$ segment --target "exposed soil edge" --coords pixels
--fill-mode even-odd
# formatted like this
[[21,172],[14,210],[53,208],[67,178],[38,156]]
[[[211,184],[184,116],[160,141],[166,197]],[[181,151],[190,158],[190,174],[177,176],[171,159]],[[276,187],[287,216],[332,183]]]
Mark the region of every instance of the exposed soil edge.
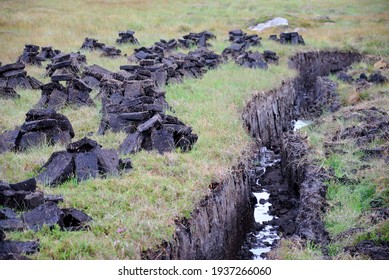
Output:
[[[252,209],[250,184],[248,183],[249,159],[246,154],[238,165],[232,168],[232,171],[222,183],[211,184],[212,190],[211,194],[204,198],[194,210],[189,219],[180,219],[176,221],[176,231],[171,241],[166,241],[157,247],[142,252],[141,259],[181,259],[185,260],[194,259],[234,259],[246,231],[246,226],[250,224],[247,217],[252,217]],[[315,100],[309,97],[315,92],[316,78],[344,69],[362,58],[359,53],[332,51],[310,52],[297,54],[290,59],[290,66],[298,69],[300,73],[297,78],[285,82],[277,89],[255,94],[243,112],[243,119],[247,127],[248,132],[264,146],[271,147],[280,145],[284,133],[291,130],[293,120],[299,117],[309,116],[309,108]],[[310,201],[309,180],[313,180],[317,174],[310,169],[298,171],[304,177],[291,177],[291,182],[303,182],[298,185],[301,201],[298,218],[297,233],[309,237],[310,232],[316,233],[316,230],[305,231],[303,209],[310,209]],[[319,242],[324,241],[328,235],[320,230],[314,237]],[[322,204],[314,207],[322,210]],[[312,220],[312,225],[317,223]],[[312,215],[317,218],[316,214]]]
[[[247,175],[249,171],[249,159],[253,157],[253,152],[247,152],[242,158],[238,164],[232,168],[230,173],[222,182],[218,183],[214,182],[209,186],[211,190],[209,195],[202,199],[192,212],[190,219],[182,218],[176,220],[176,230],[172,240],[164,242],[156,248],[145,250],[142,254],[142,259],[161,259],[165,260],[180,259],[187,260],[216,259],[234,259],[243,242],[243,238],[252,223],[249,219],[253,217],[253,205],[250,200],[251,194]],[[255,151],[252,147],[251,151]]]

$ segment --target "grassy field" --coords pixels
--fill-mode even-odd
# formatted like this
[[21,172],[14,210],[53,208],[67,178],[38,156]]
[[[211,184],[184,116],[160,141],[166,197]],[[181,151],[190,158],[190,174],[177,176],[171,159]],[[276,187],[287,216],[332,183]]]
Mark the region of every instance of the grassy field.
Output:
[[[285,29],[274,29],[263,32],[263,47],[257,48],[260,52],[266,49],[274,50],[281,58],[280,65],[270,67],[267,71],[246,69],[229,63],[207,73],[201,80],[185,80],[183,84],[167,86],[166,90],[168,103],[176,110],[174,114],[188,125],[200,136],[192,152],[184,154],[178,152],[162,155],[144,152],[131,156],[134,168],[133,172],[117,177],[90,180],[80,183],[70,181],[54,189],[39,186],[47,193],[65,195],[64,207],[78,207],[94,218],[89,232],[64,232],[44,229],[37,233],[27,232],[9,234],[10,238],[23,240],[39,238],[41,245],[40,252],[32,257],[39,259],[139,259],[141,250],[153,246],[170,237],[174,229],[173,219],[178,216],[189,216],[193,207],[208,190],[209,183],[213,180],[220,180],[248,146],[251,141],[245,131],[240,116],[246,100],[256,91],[267,90],[278,86],[284,80],[294,76],[295,72],[287,68],[287,57],[297,51],[328,48],[354,49],[365,53],[389,56],[389,4],[386,0],[376,1],[278,1],[236,1],[180,1],[179,5],[174,1],[0,1],[0,60],[3,64],[14,62],[23,50],[24,44],[30,43],[42,46],[50,45],[65,52],[78,51],[85,37],[91,37],[109,45],[115,45],[118,31],[132,29],[142,45],[148,46],[161,39],[179,38],[188,33],[209,30],[217,36],[217,40],[211,42],[218,53],[228,46],[227,37],[228,30],[240,28],[246,31],[248,26],[277,16],[288,18],[291,30],[299,27],[307,45],[297,47],[283,46],[267,40],[269,34],[277,34]],[[0,156],[0,179],[12,182],[34,176],[39,168],[53,152],[65,148],[57,146],[35,148],[25,153],[8,153]],[[19,90],[22,99],[15,101],[0,101],[0,133],[23,123],[26,112],[36,103],[40,96],[40,91]],[[100,119],[99,103],[96,108],[66,109],[60,111],[70,119],[78,139],[97,131]],[[114,71],[127,62],[125,58],[112,59],[100,58],[98,53],[83,52],[87,57],[88,64],[95,63]],[[91,136],[105,147],[117,148],[126,135],[109,133],[103,136]],[[43,81],[49,81],[44,76],[44,68],[28,67],[28,73]],[[123,53],[132,54],[133,46],[119,46]]]

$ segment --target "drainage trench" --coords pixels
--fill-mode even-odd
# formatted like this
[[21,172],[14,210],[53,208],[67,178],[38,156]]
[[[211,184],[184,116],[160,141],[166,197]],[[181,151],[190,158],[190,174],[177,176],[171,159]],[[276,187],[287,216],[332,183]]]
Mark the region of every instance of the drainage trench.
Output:
[[295,235],[322,245],[324,255],[329,236],[320,217],[325,205],[326,187],[323,182],[324,171],[318,170],[313,164],[306,161],[300,162],[309,151],[305,139],[293,132],[311,123],[310,119],[317,117],[324,111],[328,110],[333,111],[340,107],[336,91],[336,84],[325,77],[330,74],[342,70],[361,59],[360,55],[355,53],[336,52],[320,52],[300,53],[290,59],[290,66],[299,70],[299,76],[294,79],[283,84],[279,89],[254,96],[247,106],[243,116],[248,129],[252,136],[259,141],[261,147],[252,162],[249,177],[250,186],[257,201],[254,207],[254,221],[250,230],[246,235],[243,245],[237,256],[238,259],[266,259],[267,255],[281,237],[287,237]]
[[290,58],[290,66],[300,71],[298,77],[284,82],[279,88],[265,92],[255,94],[245,107],[242,117],[249,134],[259,143],[260,151],[255,154],[243,154],[239,164],[231,168],[231,172],[221,181],[210,185],[211,193],[200,202],[193,210],[190,217],[176,220],[176,230],[171,240],[164,242],[158,246],[142,252],[142,259],[239,259],[266,258],[266,254],[279,239],[294,235],[324,245],[328,242],[328,236],[321,218],[325,204],[326,188],[323,182],[324,176],[318,168],[309,162],[300,161],[308,152],[306,141],[297,134],[293,134],[295,120],[312,120],[326,110],[335,110],[340,106],[336,96],[336,85],[324,76],[344,69],[362,58],[359,53],[332,51],[299,53]]

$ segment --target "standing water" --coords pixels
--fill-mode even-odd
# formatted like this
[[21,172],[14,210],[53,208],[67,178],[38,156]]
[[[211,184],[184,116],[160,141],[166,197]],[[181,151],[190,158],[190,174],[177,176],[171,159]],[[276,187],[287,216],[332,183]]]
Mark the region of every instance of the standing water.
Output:
[[[269,201],[270,192],[277,188],[282,188],[285,184],[281,171],[281,157],[272,151],[267,149],[266,147],[262,147],[259,152],[258,158],[253,167],[250,177],[251,187],[256,200],[254,211],[254,226],[251,232],[247,234],[245,242],[239,254],[240,258],[249,259],[266,259],[266,253],[270,252],[275,241],[280,239],[278,230],[278,226],[276,226],[278,217],[270,214],[269,215],[272,205]],[[292,130],[296,131],[312,123],[311,121],[305,120],[298,120],[293,123],[294,129]]]
[[251,173],[251,181],[253,193],[256,198],[256,202],[254,210],[254,216],[255,222],[253,231],[248,234],[245,242],[240,253],[241,257],[247,259],[247,258],[254,259],[266,259],[266,255],[271,249],[273,243],[280,238],[277,233],[277,228],[269,223],[271,221],[278,218],[269,214],[269,209],[272,204],[269,201],[270,194],[267,189],[262,187],[261,183],[262,179],[268,168],[280,163],[280,156],[275,154],[273,151],[269,150],[265,147],[261,147],[259,154],[258,159]]

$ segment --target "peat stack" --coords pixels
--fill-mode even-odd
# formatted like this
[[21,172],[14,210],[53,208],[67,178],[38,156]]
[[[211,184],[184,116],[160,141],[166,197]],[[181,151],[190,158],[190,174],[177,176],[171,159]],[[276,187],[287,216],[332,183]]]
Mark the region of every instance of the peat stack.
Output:
[[54,58],[56,56],[62,52],[59,50],[52,50],[54,49],[50,46],[46,46],[48,47],[43,47],[42,46],[41,51],[37,57],[42,61],[46,61],[46,60]]
[[261,46],[261,40],[262,38],[255,34],[251,35],[248,35],[241,30],[232,30],[230,31],[229,32],[229,41],[235,44],[243,45],[243,49],[247,49],[252,46]]
[[39,46],[30,44],[26,44],[22,54],[17,61],[22,62],[25,64],[28,64],[38,66],[42,66],[42,63],[40,63],[44,60],[39,56]]
[[131,30],[126,30],[128,31],[123,31],[119,32],[119,38],[115,41],[119,44],[130,44],[139,45],[139,44],[138,40],[134,37],[135,32]]
[[126,154],[131,153],[135,153],[141,150],[152,151],[150,150],[155,150],[162,154],[166,152],[170,152],[177,148],[179,148],[185,152],[190,150],[196,142],[198,138],[198,135],[192,133],[192,129],[180,121],[175,117],[161,113],[155,115],[137,127],[136,131],[128,135],[119,148],[120,152]]
[[303,37],[297,32],[292,32],[288,33],[280,33],[279,38],[278,40],[277,35],[270,35],[269,39],[272,40],[276,41],[282,44],[284,44],[299,45],[297,44],[305,45],[305,43]]
[[73,128],[67,117],[58,113],[52,109],[31,109],[26,115],[25,123],[18,129],[6,131],[0,135],[0,153],[11,151],[22,151],[28,148],[44,144],[53,145],[60,143],[64,144],[69,143],[74,136],[75,136]]
[[113,73],[110,71],[98,65],[94,64],[90,66],[85,66],[83,70],[82,78],[81,78],[88,86],[92,88],[96,88],[100,86],[100,81],[104,78],[108,79],[112,78]]
[[13,88],[5,87],[0,87],[0,99],[16,99],[20,98],[20,96]]
[[14,88],[19,87],[27,89],[39,89],[42,83],[36,79],[27,75],[27,73],[24,69],[26,65],[22,62],[17,62],[15,63],[7,64],[0,67],[0,88]]
[[264,59],[263,55],[256,51],[254,53],[250,51],[248,52],[244,52],[235,59],[236,63],[244,67],[251,68],[257,68],[266,69],[269,67]]
[[[165,84],[181,82],[183,78],[200,78],[207,70],[215,68],[223,61],[222,57],[214,52],[204,48],[200,48],[187,54],[177,53],[172,53],[167,56],[165,50],[160,47],[161,51],[157,52],[153,52],[149,49],[147,49],[148,52],[142,50],[142,53],[134,53],[136,57],[138,56],[139,65],[124,65],[119,68],[126,71],[131,75],[127,75],[127,79],[135,79],[139,80],[144,79],[151,79],[155,81],[158,87],[164,86]],[[137,55],[142,54],[142,56]]]
[[204,31],[199,33],[194,33],[192,32],[186,35],[184,35],[182,39],[178,39],[179,46],[183,48],[189,48],[193,46],[201,47],[205,48],[213,46],[208,42],[208,40],[217,38],[216,37],[213,33],[212,33],[208,31]]
[[40,242],[34,241],[27,241],[23,242],[17,241],[5,240],[6,236],[6,235],[2,229],[0,227],[0,260],[28,260],[28,259],[25,255],[33,254],[34,253],[38,251],[39,243]]
[[47,65],[46,70],[47,70],[46,74],[51,77],[52,82],[65,81],[69,81],[73,79],[78,77],[81,72],[82,67],[86,64],[86,57],[78,53],[72,53],[68,54],[64,53],[60,53],[52,59],[52,63]]
[[172,39],[168,41],[162,39],[158,42],[155,42],[154,45],[163,49],[166,51],[170,51],[174,50],[178,48],[178,44],[177,40],[173,39]]
[[62,86],[59,82],[51,82],[47,84],[41,86],[42,93],[40,99],[34,108],[51,108],[57,110],[62,108],[66,106],[73,106],[77,107],[86,106],[94,106],[94,103],[90,96],[90,93],[93,89],[87,85],[82,79],[73,78],[72,80],[67,82],[67,87]]
[[[44,195],[42,192],[36,191],[36,180],[33,178],[24,181],[12,184],[5,182],[0,182],[0,205],[21,211],[24,210],[33,209],[38,206],[45,202]],[[0,214],[0,220],[16,218],[16,214],[10,210],[5,210],[1,209],[4,210]],[[11,229],[0,222],[0,228],[7,230]],[[8,226],[11,226],[11,223],[8,223]],[[17,225],[18,223],[13,224]]]
[[102,118],[98,134],[104,134],[107,129],[115,132],[124,131],[128,133],[131,133],[135,131],[138,125],[144,122],[156,114],[164,111],[168,105],[165,99],[165,93],[157,88],[153,80],[149,79],[139,80],[130,80],[120,81],[111,79],[109,80],[102,80],[101,85],[100,93],[102,100]]
[[81,49],[82,49],[90,51],[100,50],[101,51],[105,45],[104,43],[99,43],[97,39],[90,38],[86,37],[81,47]]
[[123,164],[123,160],[119,159],[117,151],[113,149],[102,149],[100,145],[95,141],[88,138],[83,138],[80,140],[69,144],[65,151],[54,152],[43,166],[40,173],[36,178],[39,183],[53,187],[54,187],[63,183],[70,178],[76,178],[78,182],[86,180],[90,178],[95,178],[101,176],[114,175],[118,175],[120,169],[132,167],[127,163]]
[[107,57],[116,58],[122,55],[121,52],[121,50],[116,48],[112,46],[103,46],[102,49],[102,53],[99,55],[102,57]]

